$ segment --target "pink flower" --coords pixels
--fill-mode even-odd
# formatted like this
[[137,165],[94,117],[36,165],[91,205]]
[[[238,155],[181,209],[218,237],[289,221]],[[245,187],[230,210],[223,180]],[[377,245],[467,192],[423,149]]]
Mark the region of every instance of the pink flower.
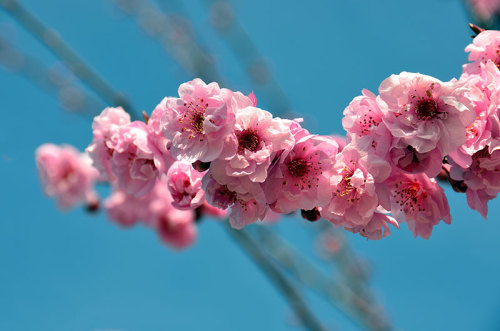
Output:
[[102,180],[112,182],[115,178],[115,177],[112,171],[110,161],[112,154],[112,140],[115,139],[117,132],[120,128],[129,124],[130,122],[130,115],[124,111],[121,107],[116,108],[108,107],[101,112],[101,114],[95,117],[92,124],[93,134],[93,142],[87,147],[86,151],[92,159],[93,165],[99,172]]
[[127,227],[131,226],[144,219],[148,209],[148,197],[137,197],[128,194],[122,190],[115,190],[104,202],[108,217],[122,226]]
[[192,167],[191,164],[180,161],[176,161],[170,168],[167,174],[168,187],[173,199],[173,206],[182,210],[193,210],[203,205],[205,198],[205,194],[201,187],[202,185],[202,181],[203,173],[199,172]]
[[165,136],[171,143],[171,152],[173,156],[188,162],[193,162],[199,160],[203,162],[209,162],[219,158],[231,157],[236,151],[235,146],[232,150],[226,144],[226,140],[233,136],[233,128],[235,117],[233,107],[253,105],[252,100],[238,92],[235,93],[226,89],[220,89],[217,83],[211,83],[207,85],[200,79],[195,79],[179,86],[179,98],[166,98],[157,106],[163,114],[161,124]]
[[486,21],[490,20],[491,18],[497,14],[500,8],[500,2],[497,0],[469,0],[470,3],[475,13],[481,20]]
[[170,142],[166,139],[163,133],[161,126],[161,119],[164,113],[164,109],[158,105],[152,113],[147,123],[148,128],[149,132],[149,138],[152,143],[156,148],[157,152],[155,154],[155,163],[160,173],[166,174],[168,170],[175,160],[168,149],[169,149]]
[[351,228],[358,226],[366,226],[372,219],[375,212],[380,204],[388,199],[383,196],[387,194],[382,184],[389,175],[391,171],[390,164],[374,154],[370,154],[360,150],[354,145],[348,145],[335,157],[334,173],[331,177],[330,182],[330,201],[321,211],[321,215],[326,219],[337,225],[345,226]]
[[118,188],[125,190],[128,194],[132,194],[138,196],[144,195],[152,189],[160,175],[158,168],[158,163],[155,162],[155,156],[157,150],[150,140],[148,129],[145,123],[141,122],[134,122],[119,129],[114,140],[110,145],[110,151],[112,152],[111,165],[117,180],[116,184]]
[[294,142],[290,128],[292,121],[275,118],[268,112],[258,108],[252,107],[247,107],[238,110],[234,127],[235,131],[235,137],[227,147],[232,149],[231,145],[234,145],[237,152],[233,157],[225,160],[221,159],[212,162],[211,167],[214,176],[218,182],[225,184],[222,178],[226,176],[237,177],[248,177],[251,181],[262,183],[267,177],[267,172],[271,162],[279,151],[291,148]]
[[39,174],[45,193],[49,196],[57,199],[59,206],[64,209],[71,208],[80,203],[86,203],[91,204],[97,202],[97,196],[93,187],[94,183],[98,176],[98,172],[91,165],[91,161],[87,154],[80,154],[74,147],[66,145],[60,146],[52,144],[44,144],[37,148],[35,152],[35,156]]
[[399,229],[399,225],[397,221],[392,217],[378,212],[373,215],[371,220],[365,225],[356,225],[352,227],[345,227],[345,230],[349,231],[353,233],[358,233],[369,240],[379,240],[386,237],[390,235],[390,229],[388,225],[389,223]]
[[407,173],[425,173],[430,177],[434,177],[441,172],[443,156],[440,150],[436,148],[428,152],[420,153],[414,148],[406,143],[402,140],[394,140],[389,153],[388,158],[393,166],[397,167],[400,170]]
[[336,135],[338,134],[334,134],[330,137],[337,143],[338,147],[338,152],[341,152],[345,147],[347,144],[346,137],[344,136]]
[[[485,64],[489,61],[491,61],[498,67],[500,64],[500,31],[486,30],[479,34],[473,39],[473,43],[468,45],[465,49],[466,52],[470,52],[468,60],[473,63],[465,64],[463,68],[464,74],[478,74],[481,70],[481,63]],[[496,4],[499,6],[500,2]]]
[[330,200],[331,195],[330,188],[330,177],[332,174],[333,161],[338,150],[338,146],[333,138],[325,136],[307,136],[297,141],[292,150],[283,153],[264,184],[267,202],[275,212],[289,213],[299,209],[311,210],[315,207],[321,207],[327,204]]
[[194,223],[194,211],[188,210],[180,210],[175,208],[172,204],[173,200],[168,188],[168,183],[164,180],[158,180],[146,201],[149,201],[148,212],[145,218],[146,223],[156,229],[161,240],[168,245],[178,249],[184,248],[192,244],[196,240],[197,234],[196,226]]
[[467,201],[470,207],[480,212],[480,214],[486,219],[488,210],[487,203],[491,199],[495,198],[500,190],[500,141],[494,140],[491,145],[486,147],[472,155],[472,162],[470,167],[462,168],[451,160],[451,166],[450,175],[453,180],[463,180],[467,187],[466,196],[467,194]]
[[446,224],[451,224],[451,218],[449,206],[443,190],[437,183],[435,179],[430,178],[423,174],[411,175],[395,172],[385,181],[390,193],[391,212],[395,218],[401,221],[406,222],[415,237],[420,236],[426,239],[430,237],[433,227],[443,220]]
[[[454,81],[444,83],[430,76],[404,72],[399,75],[393,75],[383,81],[379,88],[381,105],[384,112],[384,122],[395,139],[392,145],[398,144],[397,148],[402,150],[403,154],[410,148],[412,152],[419,153],[413,163],[420,163],[419,155],[426,155],[437,159],[439,154],[440,159],[456,149],[466,142],[465,128],[474,122],[475,116],[473,108],[469,101],[464,95],[467,90],[464,82]],[[426,172],[431,176],[435,176],[437,173]],[[411,171],[412,167],[407,167],[404,171]],[[431,160],[428,164],[435,164]],[[423,171],[418,167],[418,171]]]
[[385,159],[392,142],[392,136],[383,122],[383,113],[378,104],[376,96],[368,90],[364,89],[361,96],[355,97],[344,111],[344,117],[342,120],[343,127],[347,132],[347,142],[354,142],[359,148],[369,152],[373,152]]
[[260,184],[252,182],[247,179],[239,179],[232,176],[232,180],[227,179],[228,184],[221,184],[216,181],[209,170],[202,180],[207,202],[211,205],[220,209],[225,209],[230,208],[230,213],[229,215],[231,227],[240,229],[247,225],[264,219],[268,210],[268,207],[265,201],[265,196]]
[[479,73],[474,75],[463,75],[462,78],[466,82],[469,89],[466,95],[473,104],[476,115],[475,121],[466,128],[466,142],[455,152],[450,153],[450,157],[459,165],[464,168],[469,166],[472,162],[472,155],[490,144],[493,137],[498,137],[500,134],[500,121],[497,114],[497,106],[500,94],[500,72],[492,62],[488,61],[486,64],[480,63],[481,69]]

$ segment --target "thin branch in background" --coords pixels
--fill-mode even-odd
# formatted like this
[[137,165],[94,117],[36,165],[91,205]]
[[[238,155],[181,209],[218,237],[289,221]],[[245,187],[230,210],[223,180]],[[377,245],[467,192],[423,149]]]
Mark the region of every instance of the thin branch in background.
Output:
[[252,229],[258,239],[260,245],[265,246],[270,255],[277,260],[280,265],[307,287],[329,300],[343,312],[352,320],[370,330],[378,331],[387,330],[392,330],[392,327],[386,316],[383,306],[375,304],[374,302],[367,302],[364,298],[347,286],[339,282],[335,283],[285,240],[266,226],[255,226]]
[[223,85],[223,79],[214,67],[214,58],[208,55],[207,51],[201,48],[196,41],[189,22],[181,17],[173,15],[167,15],[161,12],[161,10],[149,1],[141,0],[113,0],[120,10],[136,18],[139,26],[149,35],[157,40],[190,75],[197,77],[209,82],[215,81]]
[[302,295],[297,288],[269,258],[265,252],[260,247],[260,243],[257,243],[248,233],[245,229],[237,230],[234,229],[229,226],[229,222],[223,222],[223,225],[231,237],[237,241],[237,242],[253,260],[268,277],[287,299],[287,302],[291,305],[295,312],[302,322],[304,327],[305,327],[309,330],[325,330],[325,329],[309,308]]
[[0,63],[6,70],[21,75],[46,92],[56,96],[64,109],[82,115],[92,118],[103,108],[103,104],[99,100],[87,93],[80,87],[74,84],[72,80],[71,73],[63,72],[64,66],[49,67],[36,57],[25,53],[17,48],[8,40],[0,34]]
[[[255,43],[238,20],[229,1],[223,0],[203,0],[209,9],[211,23],[219,33],[249,77],[260,91],[259,93],[264,97],[275,114],[280,114],[277,116],[290,117],[295,116],[290,102],[268,65]],[[164,0],[159,1],[166,2]]]
[[317,226],[314,230],[318,237],[318,250],[324,260],[329,261],[338,266],[338,270],[342,278],[343,282],[359,295],[363,297],[366,302],[374,302],[375,300],[368,285],[370,278],[370,269],[366,262],[361,259],[352,248],[344,233],[327,221],[316,222]]
[[115,106],[121,106],[129,112],[134,118],[138,118],[139,114],[134,109],[126,97],[112,86],[93,69],[89,67],[79,54],[70,47],[60,36],[55,30],[49,28],[28,10],[22,6],[20,2],[16,0],[0,0],[0,6],[51,51],[62,60],[71,71],[82,81],[93,90],[108,103]]

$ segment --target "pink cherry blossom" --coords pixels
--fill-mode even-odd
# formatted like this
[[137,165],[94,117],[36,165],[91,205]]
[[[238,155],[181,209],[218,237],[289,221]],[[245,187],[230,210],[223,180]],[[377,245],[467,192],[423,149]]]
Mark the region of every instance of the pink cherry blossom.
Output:
[[413,147],[404,142],[402,139],[394,139],[389,152],[388,158],[393,166],[397,167],[400,170],[407,173],[425,173],[430,177],[434,177],[438,175],[441,170],[443,157],[442,152],[436,148],[428,152],[420,153]]
[[168,245],[178,249],[184,248],[192,244],[196,240],[197,234],[197,230],[193,220],[195,216],[194,211],[188,210],[181,210],[177,209],[172,205],[173,199],[169,192],[168,183],[164,180],[158,180],[153,189],[149,194],[148,200],[148,212],[145,218],[145,222],[156,230],[161,240]]
[[93,187],[95,181],[98,177],[98,173],[96,169],[92,167],[90,159],[87,154],[80,154],[74,147],[67,145],[59,146],[52,144],[42,144],[35,152],[35,156],[39,174],[43,187],[45,193],[49,196],[57,199],[59,206],[64,209],[71,208],[78,204],[83,203],[92,204],[97,202],[97,196]]
[[488,210],[487,203],[491,199],[495,198],[500,190],[500,141],[494,140],[491,145],[486,147],[472,155],[472,162],[469,168],[463,168],[456,164],[452,160],[450,174],[451,178],[455,180],[463,180],[467,187],[466,196],[467,194],[467,201],[470,207],[480,212],[480,214],[486,219]]
[[216,181],[212,175],[211,169],[202,180],[207,202],[211,205],[221,209],[225,209],[230,208],[229,218],[231,226],[240,230],[244,226],[264,219],[268,210],[268,207],[265,201],[265,196],[260,184],[252,182],[247,179],[243,179],[235,177],[229,177],[226,180],[227,184],[221,184]]
[[497,110],[500,93],[500,72],[492,62],[488,61],[486,64],[480,63],[481,70],[478,74],[470,75],[463,75],[461,79],[466,81],[469,91],[465,94],[472,102],[476,114],[476,118],[474,122],[466,128],[466,134],[467,140],[457,151],[450,153],[450,157],[459,165],[464,168],[470,166],[472,162],[472,155],[476,152],[481,150],[491,143],[492,138],[500,136],[500,121],[498,117]]
[[145,123],[141,122],[134,122],[126,126],[121,127],[118,131],[110,149],[112,152],[111,164],[113,172],[117,179],[116,184],[118,188],[125,190],[128,194],[132,194],[138,196],[144,195],[152,189],[160,175],[158,165],[155,161],[156,148],[149,138],[149,132]]
[[368,152],[373,152],[385,159],[392,142],[392,136],[383,122],[383,113],[380,108],[375,95],[368,90],[364,89],[361,96],[355,97],[344,111],[344,116],[342,120],[343,127],[347,132],[347,142],[356,144],[358,148],[362,149]]
[[122,226],[127,227],[131,226],[142,220],[144,220],[148,210],[148,196],[142,197],[138,197],[128,194],[122,190],[116,190],[104,201],[104,206],[110,219]]
[[477,35],[473,40],[473,43],[468,45],[465,49],[465,51],[470,53],[468,59],[470,63],[464,65],[463,70],[465,74],[478,74],[481,70],[481,63],[485,64],[489,61],[491,61],[498,67],[500,64],[500,31],[486,30]]
[[[384,122],[405,154],[408,148],[420,154],[431,153],[427,155],[433,157],[439,152],[439,158],[442,158],[459,147],[466,142],[466,127],[473,123],[475,115],[472,105],[465,95],[467,90],[465,82],[459,81],[452,81],[444,83],[430,76],[403,72],[399,75],[393,75],[383,81],[379,88],[380,94],[381,107],[384,112]],[[431,176],[438,175],[433,173],[427,173]]]
[[335,157],[334,173],[331,177],[330,182],[331,187],[328,191],[330,192],[330,201],[321,211],[321,215],[326,219],[337,225],[345,226],[351,228],[358,226],[365,226],[369,223],[380,204],[388,199],[383,197],[386,193],[382,182],[389,176],[391,169],[389,163],[374,154],[367,153],[356,148],[355,145],[348,145]]
[[394,217],[401,222],[406,222],[415,237],[419,236],[429,240],[433,227],[443,220],[446,224],[451,224],[451,218],[449,206],[446,197],[442,188],[438,185],[436,180],[423,174],[417,174],[413,175],[395,172],[385,181],[390,193],[391,212]]
[[166,139],[163,133],[161,126],[161,119],[164,113],[164,108],[157,106],[149,118],[147,124],[149,132],[149,138],[152,143],[156,148],[156,152],[154,156],[155,163],[160,173],[166,174],[168,170],[175,160],[172,156],[169,150],[170,146],[170,142]]
[[167,174],[168,187],[173,199],[173,206],[182,210],[193,210],[203,205],[205,198],[205,194],[201,187],[203,174],[193,168],[191,164],[181,161],[176,161],[170,168]]
[[112,142],[116,137],[117,132],[120,128],[129,124],[130,122],[130,115],[124,111],[121,107],[116,108],[108,107],[101,112],[101,114],[95,117],[92,124],[93,134],[93,140],[86,150],[92,160],[94,166],[99,172],[102,180],[112,182],[115,178],[115,177],[111,168],[110,160],[112,155]]
[[213,169],[213,175],[219,183],[225,184],[222,178],[226,176],[237,177],[248,177],[251,181],[262,183],[267,177],[267,171],[277,153],[282,150],[292,148],[294,141],[290,128],[292,121],[275,118],[268,112],[258,108],[252,107],[247,107],[242,109],[238,109],[236,116],[235,129],[235,137],[229,145],[234,145],[238,152],[232,158],[215,160],[210,167]]
[[309,135],[299,140],[291,150],[283,153],[264,184],[267,202],[270,204],[272,209],[281,213],[289,213],[299,209],[311,210],[315,207],[322,207],[330,201],[331,194],[330,190],[330,178],[333,168],[333,161],[338,150],[338,146],[333,138],[326,136],[313,136]]
[[344,229],[353,233],[358,233],[369,240],[379,240],[386,237],[390,235],[390,229],[388,225],[390,224],[399,229],[399,225],[397,221],[391,216],[376,212],[373,216],[371,220],[365,225],[356,225],[352,227],[344,227]]
[[233,130],[235,115],[233,108],[239,103],[243,102],[245,106],[253,104],[251,100],[240,93],[235,95],[232,91],[225,89],[220,89],[217,83],[206,84],[200,79],[195,79],[181,85],[178,90],[180,98],[167,97],[157,107],[162,114],[161,125],[165,136],[171,143],[171,152],[173,156],[188,162],[193,162],[199,160],[203,162],[210,162],[220,157],[224,158],[233,155],[236,151],[225,146],[225,141],[234,135]]

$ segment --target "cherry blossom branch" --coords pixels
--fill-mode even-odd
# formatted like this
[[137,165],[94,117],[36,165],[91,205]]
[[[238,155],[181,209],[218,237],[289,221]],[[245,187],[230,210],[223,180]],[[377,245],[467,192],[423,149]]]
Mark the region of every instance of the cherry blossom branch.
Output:
[[[2,0],[0,5],[10,13],[24,26],[39,39],[52,51],[57,55],[71,68],[79,78],[88,84],[88,86],[104,99],[109,101],[113,100],[124,107],[129,112],[133,111],[128,103],[121,93],[119,93],[86,64],[84,60],[57,36],[55,32],[47,28],[15,0]],[[312,313],[298,290],[286,277],[279,268],[273,264],[273,263],[246,232],[233,230],[227,226],[229,232],[236,241],[261,268],[276,286],[289,301],[292,307],[308,329],[313,330],[323,330],[324,328]]]
[[135,116],[138,115],[126,97],[112,86],[84,61],[81,56],[70,47],[60,36],[56,31],[48,27],[34,15],[29,11],[17,0],[0,0],[0,6],[17,21],[21,25],[41,42],[51,51],[62,60],[73,73],[97,93],[101,97],[110,104],[123,107]]
[[260,247],[261,242],[257,243],[245,229],[237,230],[230,227],[228,222],[223,222],[224,227],[232,238],[236,241],[261,269],[287,299],[297,315],[303,323],[304,327],[310,330],[326,330],[312,312],[309,308],[302,295],[296,287],[276,265],[272,262],[264,251]]
[[94,97],[79,87],[73,84],[63,75],[55,70],[46,66],[42,61],[36,57],[25,53],[18,49],[7,40],[0,36],[0,50],[2,54],[0,58],[0,63],[8,70],[23,76],[30,81],[43,90],[56,96],[60,100],[62,107],[70,111],[86,116],[92,117],[98,114],[96,112],[104,107],[102,103]]
[[168,15],[161,12],[161,10],[149,1],[143,0],[113,0],[117,7],[129,15],[135,17],[139,26],[149,35],[157,40],[191,76],[198,77],[208,81],[224,82],[222,78],[213,65],[213,58],[203,50],[196,41],[194,36],[187,27],[190,22],[178,16]]

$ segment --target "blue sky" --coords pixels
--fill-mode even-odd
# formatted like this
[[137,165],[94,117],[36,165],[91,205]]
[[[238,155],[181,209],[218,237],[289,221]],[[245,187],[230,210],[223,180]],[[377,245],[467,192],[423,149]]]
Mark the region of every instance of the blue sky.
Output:
[[[80,210],[62,213],[41,192],[33,157],[35,148],[44,142],[69,143],[83,150],[91,139],[90,119],[64,111],[53,95],[44,92],[22,77],[2,68],[0,72],[0,108],[3,116],[0,125],[0,174],[2,186],[0,201],[0,330],[187,330],[216,329],[221,330],[290,329],[290,309],[275,289],[217,223],[208,220],[201,224],[199,242],[189,250],[179,253],[160,244],[153,233],[143,228],[123,230],[112,224],[103,215],[91,216]],[[471,41],[467,14],[460,0],[406,0],[294,1],[234,0],[235,13],[264,56],[293,105],[293,110],[306,119],[305,126],[319,134],[342,133],[341,120],[343,109],[364,87],[376,92],[380,82],[391,74],[403,71],[421,72],[445,80],[459,76],[467,55],[462,50]],[[395,325],[402,330],[497,330],[500,326],[498,311],[500,307],[499,219],[500,203],[491,201],[488,221],[467,207],[465,197],[446,189],[452,211],[452,225],[439,224],[430,240],[414,239],[406,226],[382,241],[373,242],[348,234],[351,244],[372,266],[373,287]],[[60,33],[91,65],[131,99],[136,108],[150,112],[165,95],[176,95],[178,84],[192,79],[157,42],[140,30],[134,20],[118,11],[111,1],[24,0],[25,6]],[[263,109],[267,102],[249,80],[227,47],[210,25],[207,10],[201,1],[188,1],[184,5],[200,41],[209,50],[228,87],[248,93],[254,90]],[[22,50],[38,57],[50,66],[57,65],[57,59],[4,13],[0,12],[0,33],[6,34]],[[279,225],[280,231],[301,250],[311,253],[313,244],[308,225],[301,220],[287,219]],[[353,324],[321,300],[309,294],[319,316],[335,330],[359,330]]]

